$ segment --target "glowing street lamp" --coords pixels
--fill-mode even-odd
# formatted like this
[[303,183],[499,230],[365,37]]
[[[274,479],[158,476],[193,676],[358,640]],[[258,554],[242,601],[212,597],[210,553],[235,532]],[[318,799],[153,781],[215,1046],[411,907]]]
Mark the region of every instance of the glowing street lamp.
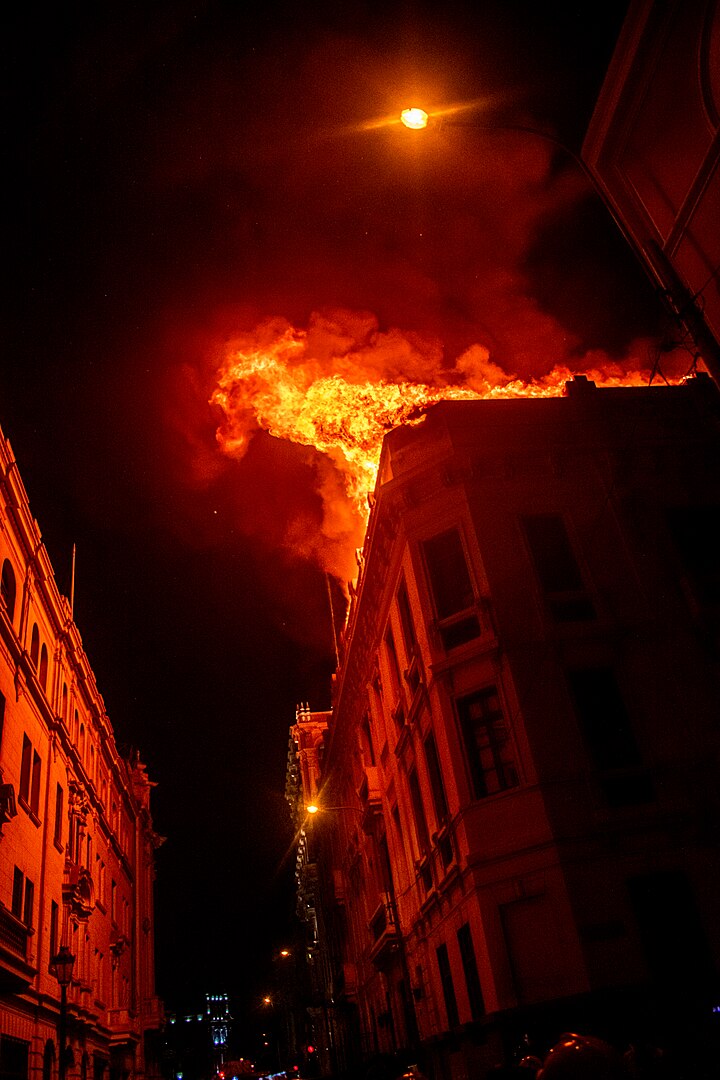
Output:
[[420,130],[426,127],[429,121],[429,114],[421,108],[415,107],[403,109],[400,119],[403,125],[412,130]]

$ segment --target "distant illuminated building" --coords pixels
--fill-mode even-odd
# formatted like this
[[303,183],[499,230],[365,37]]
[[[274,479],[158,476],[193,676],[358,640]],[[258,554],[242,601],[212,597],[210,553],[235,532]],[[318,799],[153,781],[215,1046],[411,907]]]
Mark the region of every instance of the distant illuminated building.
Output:
[[227,1051],[229,1039],[229,1025],[231,1020],[228,994],[212,994],[206,993],[205,997],[206,1003],[206,1015],[209,1022],[210,1038],[215,1059],[218,1066],[224,1062]]

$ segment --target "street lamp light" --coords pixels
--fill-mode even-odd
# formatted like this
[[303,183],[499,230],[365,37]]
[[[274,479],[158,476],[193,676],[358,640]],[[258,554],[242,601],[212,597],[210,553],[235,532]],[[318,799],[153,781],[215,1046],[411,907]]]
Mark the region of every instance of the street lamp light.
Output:
[[402,110],[400,119],[403,125],[412,130],[419,130],[424,128],[428,125],[429,119],[429,114],[423,109],[416,107],[412,107]]
[[65,1080],[67,1063],[66,1031],[67,1017],[67,989],[71,982],[75,958],[68,946],[62,945],[56,955],[51,961],[49,967],[50,973],[54,975],[60,985],[61,997],[58,1032],[59,1050],[59,1080]]

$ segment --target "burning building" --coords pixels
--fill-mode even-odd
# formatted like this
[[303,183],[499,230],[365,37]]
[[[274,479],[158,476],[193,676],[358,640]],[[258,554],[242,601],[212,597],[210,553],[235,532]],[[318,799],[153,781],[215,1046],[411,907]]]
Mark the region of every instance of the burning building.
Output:
[[481,1076],[531,1043],[544,1050],[566,1029],[604,1035],[619,1044],[711,1033],[718,1002],[720,864],[717,700],[720,682],[720,395],[710,377],[700,375],[677,386],[600,388],[582,376],[569,382],[564,397],[440,402],[417,425],[399,427],[386,436],[328,715],[301,709],[291,733],[290,797],[299,827],[298,882],[315,993],[316,1039],[329,1071],[344,1075],[390,1056],[394,1067],[416,1061],[440,1077]]
[[61,595],[8,442],[0,435],[0,559],[2,578],[0,612],[0,1074],[20,1080],[32,1077],[104,1080],[158,1077],[162,1007],[154,989],[154,852],[161,840],[153,830],[150,808],[151,783],[139,758],[122,758],[68,601]]

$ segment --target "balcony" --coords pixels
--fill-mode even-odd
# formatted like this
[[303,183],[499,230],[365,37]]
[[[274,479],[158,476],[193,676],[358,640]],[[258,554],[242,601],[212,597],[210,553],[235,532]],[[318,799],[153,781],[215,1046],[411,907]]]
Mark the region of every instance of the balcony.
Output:
[[369,927],[373,941],[370,953],[370,960],[377,967],[381,968],[386,964],[391,954],[396,952],[399,944],[400,938],[397,928],[393,918],[393,913],[388,894],[383,894],[383,899],[369,921]]
[[26,988],[36,973],[36,969],[28,963],[27,955],[29,928],[0,903],[0,992],[17,992]]
[[111,1031],[110,1044],[115,1046],[139,1041],[140,1035],[135,1011],[127,1008],[116,1008],[108,1010],[108,1020]]

